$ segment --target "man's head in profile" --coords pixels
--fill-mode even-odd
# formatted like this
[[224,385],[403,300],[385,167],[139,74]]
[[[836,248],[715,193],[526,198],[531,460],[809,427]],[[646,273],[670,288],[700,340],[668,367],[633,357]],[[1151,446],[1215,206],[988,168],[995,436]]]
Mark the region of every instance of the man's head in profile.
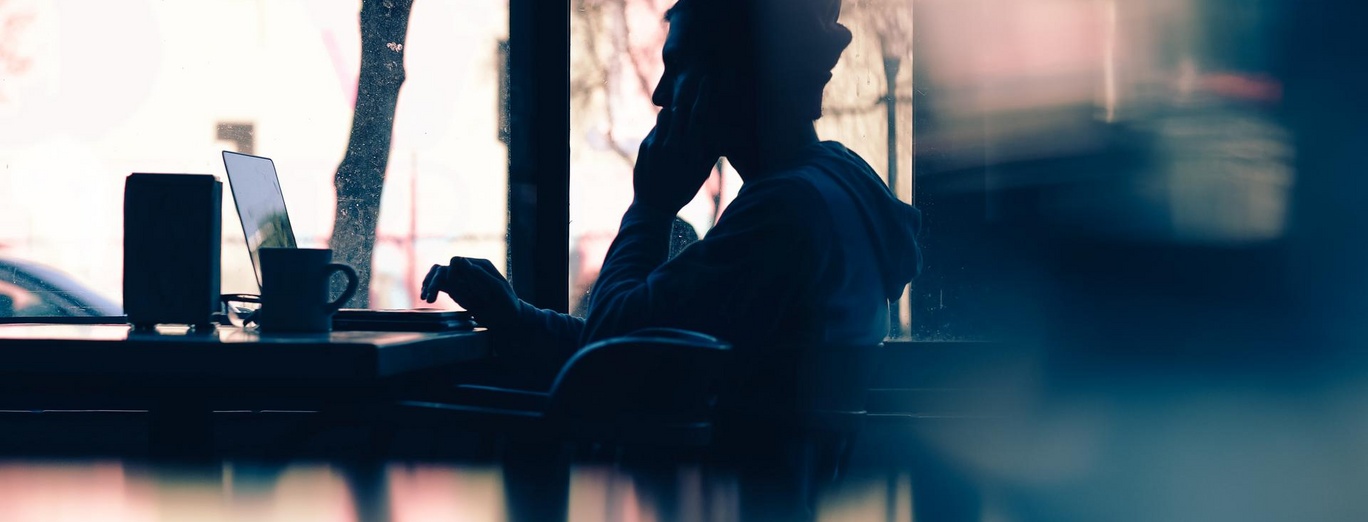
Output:
[[793,138],[784,134],[794,129],[811,128],[811,123],[821,116],[822,94],[832,69],[851,40],[851,33],[838,22],[840,0],[679,0],[665,15],[670,30],[662,52],[665,70],[652,101],[665,110],[693,110],[692,101],[700,96],[699,90],[710,89],[708,113],[692,115],[712,127],[717,153],[728,158],[745,178],[763,169],[755,167],[756,157],[774,142],[782,143]]

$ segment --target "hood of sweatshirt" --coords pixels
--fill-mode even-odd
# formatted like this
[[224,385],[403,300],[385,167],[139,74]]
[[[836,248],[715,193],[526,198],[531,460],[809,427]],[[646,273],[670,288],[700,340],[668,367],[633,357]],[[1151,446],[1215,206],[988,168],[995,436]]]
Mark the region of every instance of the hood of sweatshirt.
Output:
[[[917,208],[898,199],[876,172],[862,158],[839,143],[829,141],[818,144],[813,157],[834,183],[847,191],[854,201],[855,211],[871,233],[871,240],[877,260],[885,296],[892,301],[902,296],[903,288],[920,272],[922,261],[921,254],[916,238],[921,226],[921,213]],[[851,175],[855,171],[862,175]]]

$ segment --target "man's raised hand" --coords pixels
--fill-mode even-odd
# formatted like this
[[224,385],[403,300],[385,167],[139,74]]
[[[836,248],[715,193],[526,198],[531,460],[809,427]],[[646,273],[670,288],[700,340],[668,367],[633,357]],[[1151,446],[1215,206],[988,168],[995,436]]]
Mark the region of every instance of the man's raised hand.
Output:
[[679,81],[670,105],[659,112],[656,125],[643,141],[639,150],[633,177],[635,202],[672,214],[676,213],[694,197],[710,175],[720,156],[720,152],[715,145],[716,132],[713,96],[714,90],[707,77],[697,82]]

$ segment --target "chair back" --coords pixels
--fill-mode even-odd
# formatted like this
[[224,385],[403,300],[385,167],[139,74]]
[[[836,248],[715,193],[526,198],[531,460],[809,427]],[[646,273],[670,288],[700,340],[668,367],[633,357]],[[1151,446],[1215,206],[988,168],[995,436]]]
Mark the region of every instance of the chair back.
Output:
[[862,345],[832,345],[774,346],[759,350],[738,349],[719,412],[718,429],[713,451],[721,464],[732,467],[750,491],[764,491],[741,501],[744,518],[787,520],[814,520],[819,493],[842,479],[866,412],[866,397],[872,371],[882,344]]
[[766,353],[738,353],[720,405],[717,446],[721,455],[745,461],[789,460],[794,446],[807,448],[803,452],[816,453],[803,458],[822,462],[803,463],[804,467],[818,467],[817,476],[838,474],[865,419],[867,392],[876,358],[883,344],[868,345],[818,345],[771,350]]
[[737,363],[728,379],[728,391],[723,400],[725,409],[729,414],[762,417],[765,423],[781,423],[788,429],[820,426],[823,420],[836,420],[844,417],[861,416],[865,413],[867,392],[876,358],[883,344],[869,345],[816,345],[752,354],[738,354]]
[[583,348],[565,364],[552,386],[546,415],[548,420],[556,422],[572,436],[610,442],[638,439],[643,442],[706,444],[711,435],[713,413],[721,390],[730,352],[730,345],[710,336],[682,330],[654,328],[593,343]]

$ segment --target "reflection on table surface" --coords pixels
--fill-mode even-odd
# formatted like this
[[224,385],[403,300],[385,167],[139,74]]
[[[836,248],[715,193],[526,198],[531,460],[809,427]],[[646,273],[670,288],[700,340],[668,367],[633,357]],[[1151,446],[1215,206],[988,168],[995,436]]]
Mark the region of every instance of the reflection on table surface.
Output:
[[[367,469],[318,462],[275,465],[245,462],[231,462],[193,467],[110,461],[0,461],[0,520],[11,522],[45,521],[184,521],[188,520],[315,521],[391,520],[396,522],[438,520],[496,521],[508,519],[503,475],[499,466],[393,463]],[[661,506],[661,482],[608,466],[586,465],[571,469],[569,521],[631,520],[740,520],[737,482],[733,477],[711,476],[695,467],[680,467],[670,476],[669,508]],[[885,478],[854,479],[822,502],[820,520],[885,520],[892,505],[910,517],[910,495],[887,503]]]

